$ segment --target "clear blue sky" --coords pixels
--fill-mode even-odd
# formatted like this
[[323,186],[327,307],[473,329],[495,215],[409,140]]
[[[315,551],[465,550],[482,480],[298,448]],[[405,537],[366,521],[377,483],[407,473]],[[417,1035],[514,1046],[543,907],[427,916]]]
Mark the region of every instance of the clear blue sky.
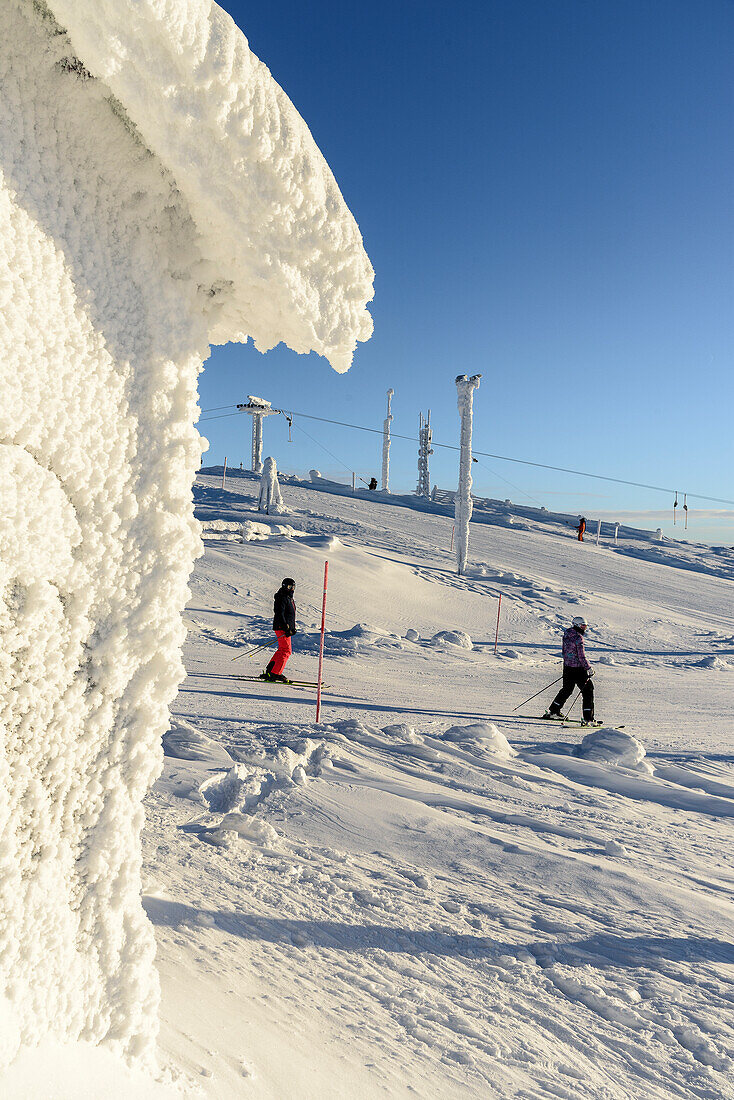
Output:
[[[263,357],[250,346],[215,348],[200,383],[203,410],[231,404],[254,392],[281,407],[381,428],[387,387],[394,387],[394,431],[415,435],[419,410],[431,408],[435,440],[457,443],[456,373],[483,374],[475,399],[476,449],[669,487],[734,500],[734,84],[731,61],[734,38],[734,4],[726,0],[459,0],[451,5],[403,0],[225,3],[227,9],[308,124],[359,224],[375,270],[374,337],[359,347],[350,373],[338,377],[323,360],[278,348]],[[588,514],[672,509],[669,496],[488,460],[475,467],[475,492]],[[380,437],[298,419],[292,445],[281,417],[265,421],[265,448],[287,472],[318,467],[327,476],[380,475]],[[204,464],[248,462],[250,418],[213,419],[200,428],[212,443]],[[724,507],[690,499],[690,537],[734,544],[734,512],[726,521],[695,517],[694,509]],[[398,492],[416,487],[415,444],[396,440],[391,451],[391,486]],[[439,451],[432,458],[431,482],[456,487],[456,455]]]

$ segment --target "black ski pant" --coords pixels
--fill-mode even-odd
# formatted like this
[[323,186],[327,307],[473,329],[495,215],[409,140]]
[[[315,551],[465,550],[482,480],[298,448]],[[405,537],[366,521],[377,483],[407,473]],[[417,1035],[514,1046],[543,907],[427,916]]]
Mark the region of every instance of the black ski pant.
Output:
[[586,669],[578,667],[564,666],[562,687],[551,704],[550,709],[551,713],[559,714],[562,708],[576,687],[581,688],[583,711],[583,720],[592,721],[594,717],[594,692],[593,683]]

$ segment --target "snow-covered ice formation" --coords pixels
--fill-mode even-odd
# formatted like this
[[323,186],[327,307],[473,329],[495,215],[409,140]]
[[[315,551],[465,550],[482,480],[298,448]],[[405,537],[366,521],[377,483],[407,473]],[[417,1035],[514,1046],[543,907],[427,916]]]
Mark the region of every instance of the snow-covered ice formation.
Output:
[[7,0],[0,8],[0,532],[0,823],[0,909],[1,1059],[52,1036],[61,1041],[107,1042],[115,1052],[150,1062],[155,1041],[158,993],[152,932],[140,902],[141,799],[160,769],[169,705],[183,676],[180,654],[188,577],[200,544],[192,512],[191,486],[202,448],[196,429],[196,379],[211,343],[251,336],[262,351],[283,340],[297,352],[318,351],[340,372],[348,368],[356,342],[369,337],[372,272],[356,225],[304,123],[227,15],[207,0],[48,0]]
[[173,179],[197,228],[199,289],[208,301],[212,343],[251,338],[262,352],[282,341],[298,353],[319,352],[341,373],[349,368],[356,343],[370,338],[373,325],[365,304],[372,298],[373,272],[357,225],[345,204],[333,176],[302,118],[264,65],[250,51],[246,39],[226,13],[209,0],[139,0],[134,5],[106,0],[53,0],[49,6],[66,30],[83,65],[123,104],[125,117]]
[[271,457],[267,457],[263,464],[259,495],[258,509],[269,514],[281,514],[284,510],[284,506],[278,478],[277,466],[275,460]]

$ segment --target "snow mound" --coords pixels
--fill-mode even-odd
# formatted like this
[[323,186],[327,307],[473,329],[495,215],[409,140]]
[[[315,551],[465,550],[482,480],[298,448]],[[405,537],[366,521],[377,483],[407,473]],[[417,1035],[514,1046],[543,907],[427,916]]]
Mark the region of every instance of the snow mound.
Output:
[[230,759],[229,755],[225,749],[184,719],[178,718],[171,721],[171,727],[163,738],[163,747],[165,755],[172,758],[191,761],[214,762],[220,763]]
[[452,646],[467,650],[473,650],[473,645],[472,640],[468,634],[460,630],[442,630],[435,634],[430,640],[430,644],[437,647],[448,646]]
[[610,728],[602,728],[588,733],[573,753],[577,757],[595,762],[612,764],[652,774],[653,768],[645,760],[646,752],[643,744],[631,735],[623,731]]
[[422,738],[416,734],[414,728],[406,723],[401,722],[399,723],[392,723],[382,728],[383,733],[406,742],[415,743],[422,743]]
[[201,535],[204,540],[211,539],[216,539],[220,541],[240,541],[242,538],[242,525],[238,522],[219,520],[206,520],[201,522]]
[[357,639],[372,641],[379,637],[386,637],[386,632],[372,625],[362,623],[358,623],[344,632],[344,636]]
[[329,767],[329,750],[323,741],[317,742],[309,738],[303,738],[293,746],[281,745],[273,754],[238,752],[240,760],[225,772],[215,774],[201,784],[199,791],[202,801],[211,813],[228,813],[236,810],[251,812],[276,788],[291,788],[295,785],[302,786],[308,781],[308,776],[321,776],[324,767]]
[[720,658],[716,656],[709,656],[692,663],[691,667],[712,670],[723,670],[728,669],[729,665]]
[[311,535],[307,537],[307,543],[310,547],[321,550],[332,551],[341,548],[343,544],[339,538],[333,535],[325,534],[327,535]]
[[442,735],[443,740],[462,744],[462,746],[471,747],[475,752],[494,755],[508,759],[517,756],[516,750],[512,748],[503,733],[492,722],[478,722],[465,725],[451,726]]
[[[398,645],[398,641],[378,628],[365,624],[359,623],[342,631],[325,631],[324,652],[328,658],[349,657],[356,656],[362,648],[377,645]],[[317,654],[320,647],[320,636],[318,632],[299,636],[299,651],[303,653]]]
[[200,788],[201,799],[212,813],[226,813],[233,810],[246,799],[248,792],[252,791],[251,778],[246,768],[240,764],[236,764],[225,773],[215,775],[203,783]]
[[303,537],[305,533],[286,524],[276,524],[270,525],[249,520],[240,525],[242,541],[248,542],[253,541],[264,541],[274,536],[279,536],[288,538]]
[[226,842],[228,838],[226,834],[234,834],[238,837],[267,848],[274,848],[279,838],[277,831],[274,827],[264,820],[245,814],[233,812],[226,814],[217,829],[211,831],[218,840]]

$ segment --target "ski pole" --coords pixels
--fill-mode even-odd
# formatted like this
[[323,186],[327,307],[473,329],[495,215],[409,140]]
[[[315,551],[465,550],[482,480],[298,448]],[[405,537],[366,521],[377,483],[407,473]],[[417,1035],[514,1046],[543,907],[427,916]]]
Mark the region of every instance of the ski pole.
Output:
[[252,650],[239,654],[232,658],[232,662],[242,657],[254,655],[256,653],[265,648],[267,648],[273,643],[269,642],[266,642]]
[[569,707],[567,712],[566,717],[570,716],[571,711],[581,695],[581,691],[580,688],[577,694]]
[[560,676],[550,684],[545,687],[532,696],[522,702],[518,706],[513,709],[513,713],[522,707],[522,706],[531,701],[541,694],[549,688],[562,680],[564,676]]
[[316,721],[318,723],[320,718],[322,685],[322,676],[325,630],[325,615],[327,594],[328,572],[328,559],[325,562],[321,625],[317,688]]

